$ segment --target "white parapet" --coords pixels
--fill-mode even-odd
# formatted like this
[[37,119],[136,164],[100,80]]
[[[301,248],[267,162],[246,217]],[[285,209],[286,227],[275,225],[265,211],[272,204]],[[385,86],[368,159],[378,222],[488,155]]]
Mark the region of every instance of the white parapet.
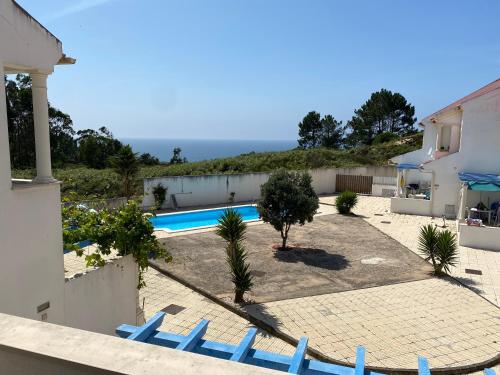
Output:
[[422,199],[418,199],[404,198],[393,197],[391,200],[391,212],[394,213],[406,214],[426,216],[431,216],[431,210],[432,206],[430,200]]
[[495,227],[483,226],[479,227],[475,226],[470,226],[461,222],[458,226],[459,236],[459,245],[469,247],[487,250],[500,251],[500,227]]
[[167,348],[125,339],[27,319],[0,313],[0,352],[1,374],[37,375],[61,374],[70,375],[115,373],[120,374],[143,375],[156,374],[211,375],[238,374],[243,375],[278,374],[282,372]]

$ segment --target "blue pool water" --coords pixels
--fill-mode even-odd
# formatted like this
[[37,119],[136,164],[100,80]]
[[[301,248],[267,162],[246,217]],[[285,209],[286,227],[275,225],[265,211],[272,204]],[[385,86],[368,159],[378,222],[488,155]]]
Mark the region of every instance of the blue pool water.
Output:
[[[216,209],[203,210],[180,213],[158,215],[150,219],[155,229],[166,229],[174,231],[192,229],[200,227],[214,226],[218,224],[218,220],[222,215],[225,209],[225,208]],[[251,205],[233,207],[233,209],[241,215],[244,221],[257,220],[260,218],[259,217],[256,206]]]

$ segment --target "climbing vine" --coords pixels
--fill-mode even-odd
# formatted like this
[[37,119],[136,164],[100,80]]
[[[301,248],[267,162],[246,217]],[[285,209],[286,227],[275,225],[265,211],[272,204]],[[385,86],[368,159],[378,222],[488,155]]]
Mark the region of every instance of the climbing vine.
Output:
[[[78,256],[85,256],[87,266],[99,267],[105,264],[105,256],[110,255],[113,249],[121,256],[132,254],[139,268],[138,283],[138,289],[145,287],[144,274],[148,266],[149,259],[163,259],[167,261],[171,261],[171,256],[159,243],[154,234],[154,228],[148,217],[148,214],[144,214],[134,201],[130,201],[121,208],[113,210],[103,210],[97,211],[82,205],[63,205],[62,214],[64,248],[75,251]],[[81,245],[82,241],[90,241],[96,245],[95,251],[86,255]]]

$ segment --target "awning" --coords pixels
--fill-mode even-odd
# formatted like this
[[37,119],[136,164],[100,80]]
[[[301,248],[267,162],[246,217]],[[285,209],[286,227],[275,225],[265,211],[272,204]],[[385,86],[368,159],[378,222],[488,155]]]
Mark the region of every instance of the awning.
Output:
[[398,164],[397,167],[398,170],[411,169],[419,169],[419,165],[415,164],[407,163],[400,163],[402,164]]
[[468,189],[474,191],[487,191],[500,192],[500,176],[495,174],[483,174],[477,173],[459,172],[458,176],[460,180],[468,185]]

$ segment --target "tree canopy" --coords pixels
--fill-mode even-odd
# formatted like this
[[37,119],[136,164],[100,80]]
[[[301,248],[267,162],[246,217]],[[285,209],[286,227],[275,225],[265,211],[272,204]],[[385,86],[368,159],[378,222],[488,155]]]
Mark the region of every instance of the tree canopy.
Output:
[[308,113],[298,125],[299,129],[299,138],[298,143],[300,148],[312,148],[317,147],[321,144],[320,138],[321,126],[322,128],[320,112],[312,111]]
[[109,166],[109,158],[117,154],[123,146],[121,142],[113,137],[112,133],[105,127],[100,127],[97,131],[89,129],[82,130],[77,132],[77,140],[79,151],[79,161],[92,168],[101,169]]
[[320,113],[311,110],[303,119],[299,124],[299,137],[298,141],[299,147],[306,149],[320,147],[335,148],[339,148],[342,146],[344,131],[341,121],[337,121],[332,115],[325,115],[322,119]]
[[392,93],[390,90],[382,89],[380,91],[372,93],[371,97],[360,108],[355,110],[355,114],[347,124],[350,133],[347,138],[347,143],[349,146],[370,145],[376,136],[385,132],[393,133],[399,136],[407,135],[415,132],[414,125],[416,121],[415,113],[415,109],[400,93]]
[[130,145],[125,145],[118,151],[116,155],[110,157],[109,162],[114,171],[122,178],[123,188],[123,194],[128,200],[132,195],[134,191],[134,185],[135,179],[139,171],[139,161],[136,153],[134,153]]
[[342,126],[342,121],[338,121],[331,115],[325,115],[321,121],[322,128],[321,129],[321,145],[322,147],[338,149],[342,146],[344,138],[344,130]]
[[294,172],[283,169],[279,169],[271,175],[266,183],[261,186],[261,198],[258,203],[257,208],[262,220],[271,224],[276,230],[280,232],[282,239],[282,249],[286,249],[286,244],[289,230],[292,225],[298,224],[303,225],[307,222],[311,222],[315,213],[319,207],[319,200],[312,186],[312,178],[310,174],[306,173]]
[[[29,76],[19,74],[12,80],[5,80],[6,97],[9,140],[11,159],[11,164],[13,168],[33,168],[35,165],[35,140],[34,133],[33,106],[31,90],[31,80]],[[48,104],[50,136],[53,165],[57,166],[76,161],[77,157],[77,148],[74,136],[73,124],[70,116],[55,108]]]

